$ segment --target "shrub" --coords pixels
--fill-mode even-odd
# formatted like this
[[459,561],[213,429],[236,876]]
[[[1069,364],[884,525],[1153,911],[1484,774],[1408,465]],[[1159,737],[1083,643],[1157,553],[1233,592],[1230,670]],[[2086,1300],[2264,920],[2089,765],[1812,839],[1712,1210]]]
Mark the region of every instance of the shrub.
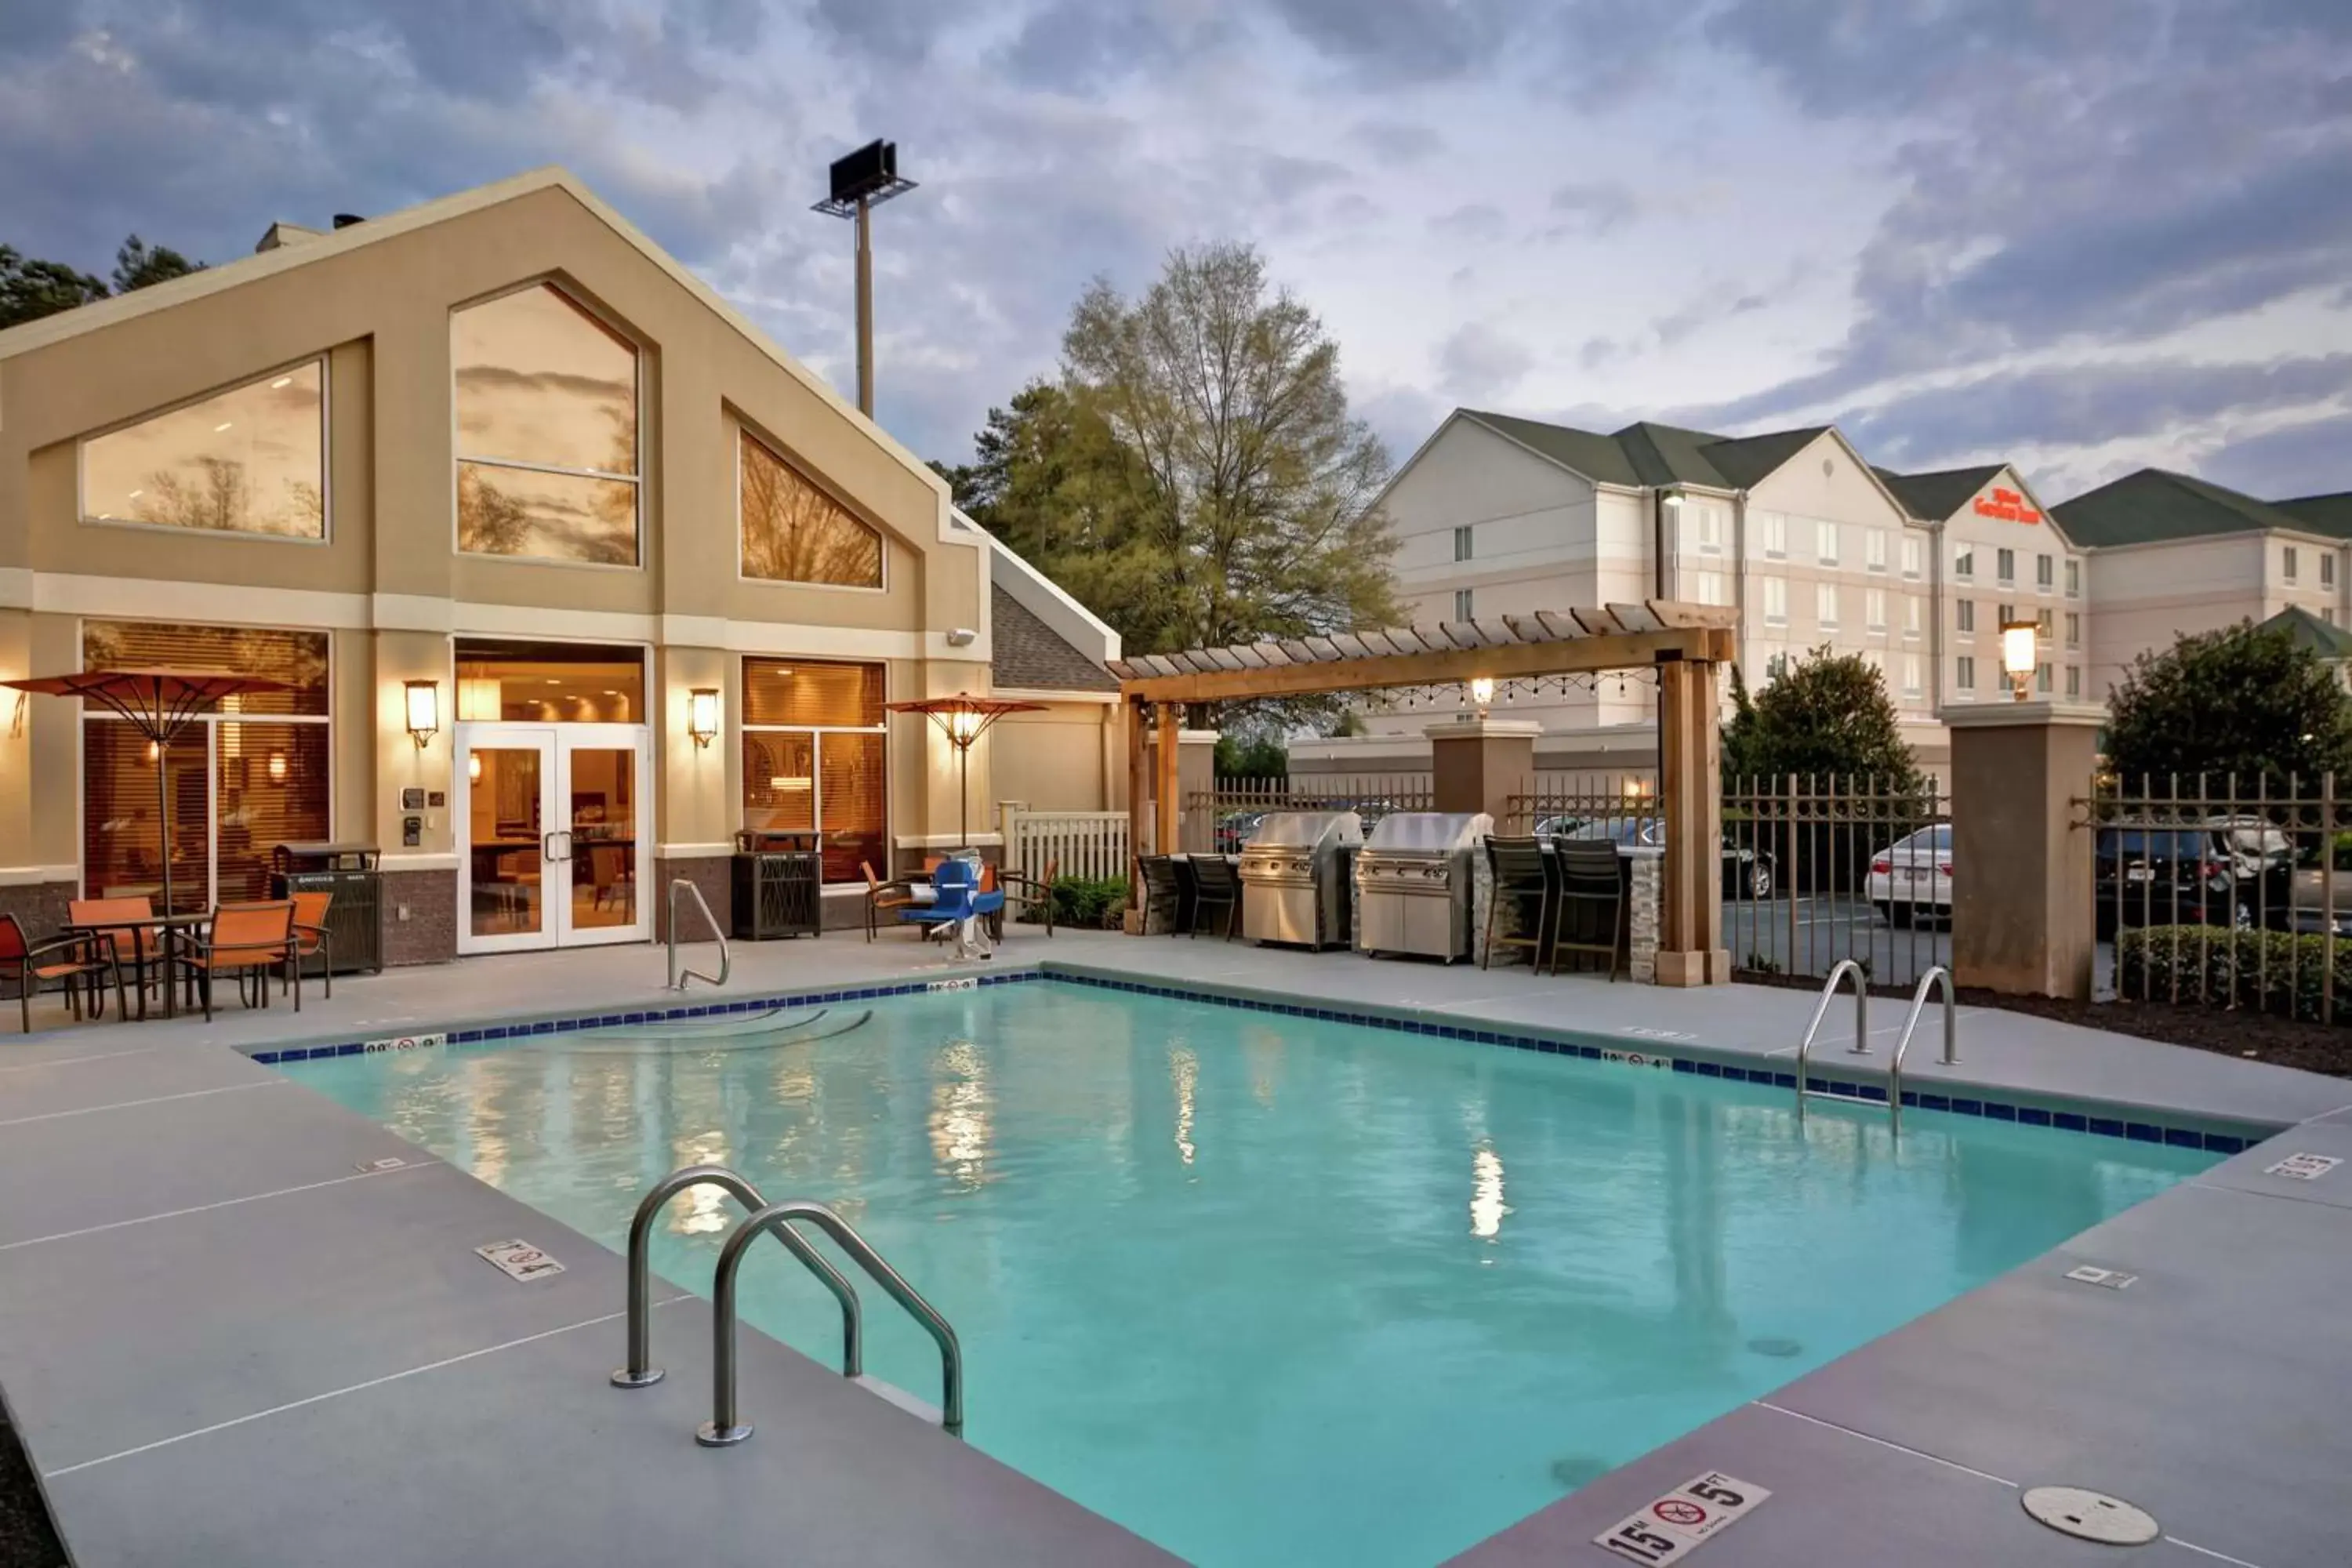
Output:
[[2333,947],[2334,991],[2339,1017],[2352,1016],[2352,942],[2333,942],[2324,935],[2185,925],[2126,929],[2117,942],[2117,993],[2125,999],[2231,1006],[2317,1022],[2323,1017],[2323,981]]
[[1117,924],[1127,907],[1129,887],[1125,878],[1092,879],[1062,876],[1051,887],[1055,923],[1086,929],[1104,929]]

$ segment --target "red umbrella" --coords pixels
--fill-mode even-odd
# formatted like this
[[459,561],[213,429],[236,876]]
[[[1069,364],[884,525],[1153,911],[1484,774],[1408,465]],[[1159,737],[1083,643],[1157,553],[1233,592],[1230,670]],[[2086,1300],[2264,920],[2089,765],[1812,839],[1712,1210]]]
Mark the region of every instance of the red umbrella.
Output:
[[979,697],[960,693],[954,696],[887,703],[889,711],[927,713],[954,745],[959,760],[960,836],[968,843],[968,758],[970,748],[997,720],[1011,712],[1046,710],[1045,704]]
[[107,670],[0,681],[5,686],[37,694],[81,698],[98,702],[129,722],[155,745],[164,913],[173,911],[171,837],[172,826],[167,788],[165,752],[196,717],[227,697],[251,692],[289,690],[287,681],[226,673],[145,670]]

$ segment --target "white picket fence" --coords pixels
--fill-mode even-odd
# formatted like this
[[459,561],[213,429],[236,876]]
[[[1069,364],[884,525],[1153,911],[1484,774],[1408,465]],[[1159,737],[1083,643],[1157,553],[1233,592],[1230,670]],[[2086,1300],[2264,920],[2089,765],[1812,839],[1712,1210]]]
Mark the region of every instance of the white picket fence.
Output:
[[1125,812],[1032,812],[1008,803],[1003,808],[1005,858],[1011,869],[1042,877],[1049,863],[1056,867],[1056,876],[1100,879],[1124,878],[1129,874],[1129,823]]

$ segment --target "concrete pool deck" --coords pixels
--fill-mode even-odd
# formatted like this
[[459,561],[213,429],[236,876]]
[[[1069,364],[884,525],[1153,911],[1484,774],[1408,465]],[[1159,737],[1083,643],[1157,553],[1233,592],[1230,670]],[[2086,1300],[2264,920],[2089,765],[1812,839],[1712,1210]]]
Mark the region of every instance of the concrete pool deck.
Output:
[[[632,1394],[604,1385],[620,1349],[621,1261],[604,1248],[240,1054],[289,1042],[364,1038],[562,1013],[671,1005],[657,951],[630,948],[520,955],[337,982],[335,999],[215,1018],[59,1028],[0,1047],[0,1386],[78,1563],[649,1562],[691,1546],[708,1563],[1151,1563],[1168,1555],[746,1327],[741,1403],[761,1434],[742,1448],[711,1454],[688,1437],[708,1405],[708,1310],[658,1286],[655,1349],[670,1379]],[[1913,1088],[2113,1103],[2189,1124],[2294,1132],[2249,1151],[1970,1294],[1590,1485],[1467,1553],[1467,1563],[1619,1563],[1591,1538],[1692,1474],[1720,1468],[1775,1495],[1706,1549],[1716,1563],[2074,1563],[2114,1555],[2026,1520],[2016,1485],[2074,1484],[2113,1491],[2153,1511],[2169,1538],[2138,1551],[2152,1563],[2340,1565],[2352,1556],[2338,1496],[2352,1451],[2339,1407],[2352,1360],[2352,1084],[2013,1015],[1964,1009],[1958,1067],[1940,1068],[1932,1028],[1905,1063]],[[1681,993],[1593,980],[1255,950],[1238,942],[1017,931],[993,968],[1035,965],[1520,1029],[1622,1037],[1623,1047],[1768,1063],[1790,1053],[1813,1004],[1807,992],[1744,987]],[[738,946],[730,994],[835,989],[969,973],[903,937],[870,944],[841,932],[821,941]],[[1902,1008],[1875,1005],[1871,1057],[1847,1058],[1849,1002],[1826,1019],[1814,1067],[1881,1081]],[[516,1285],[471,1249],[518,1236],[549,1249],[567,1272]],[[2264,1173],[2286,1151],[2339,1155],[2346,1165],[2314,1183]],[[2121,1292],[2063,1279],[2084,1261],[2140,1277]]]

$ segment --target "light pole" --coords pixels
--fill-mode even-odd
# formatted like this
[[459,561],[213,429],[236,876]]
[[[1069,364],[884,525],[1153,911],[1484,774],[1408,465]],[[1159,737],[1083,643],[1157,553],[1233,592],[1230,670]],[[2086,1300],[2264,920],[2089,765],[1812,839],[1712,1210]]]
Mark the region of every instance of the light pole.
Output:
[[2038,623],[2032,620],[2007,620],[2000,625],[2001,664],[2012,688],[2013,700],[2021,702],[2028,700],[2028,688],[2038,666]]
[[870,419],[874,412],[874,395],[871,207],[916,187],[913,181],[901,178],[897,173],[895,142],[877,139],[834,162],[829,168],[829,196],[813,206],[814,211],[852,220],[855,226],[857,400],[859,410]]

